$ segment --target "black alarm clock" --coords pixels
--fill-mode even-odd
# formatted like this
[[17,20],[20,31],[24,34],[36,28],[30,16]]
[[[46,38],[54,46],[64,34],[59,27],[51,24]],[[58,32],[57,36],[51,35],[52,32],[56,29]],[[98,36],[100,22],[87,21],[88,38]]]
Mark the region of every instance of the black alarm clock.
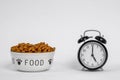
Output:
[[[105,46],[106,42],[105,38],[102,37],[100,31],[96,30],[86,30],[83,35],[83,37],[82,37],[78,40],[79,41],[77,42],[82,44],[78,51],[78,60],[79,62],[83,67],[84,68],[91,71],[97,70],[101,68],[102,70],[102,68],[105,64],[108,58],[108,52]],[[99,33],[100,34],[94,37],[92,36],[86,36],[86,32],[89,32],[92,31]]]

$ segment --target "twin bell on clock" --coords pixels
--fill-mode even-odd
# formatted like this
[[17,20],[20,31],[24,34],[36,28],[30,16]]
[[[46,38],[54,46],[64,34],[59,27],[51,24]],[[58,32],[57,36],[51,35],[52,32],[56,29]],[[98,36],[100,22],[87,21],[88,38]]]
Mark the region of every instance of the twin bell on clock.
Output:
[[[102,68],[105,64],[108,58],[108,52],[106,47],[105,46],[105,45],[107,42],[105,38],[103,38],[105,37],[101,35],[100,31],[96,30],[86,30],[83,35],[78,41],[78,43],[82,44],[81,45],[78,51],[78,57],[77,55],[79,63],[83,66],[83,70],[95,71],[96,70],[103,70]],[[89,32],[95,32],[99,34],[95,36],[88,36],[85,34]]]

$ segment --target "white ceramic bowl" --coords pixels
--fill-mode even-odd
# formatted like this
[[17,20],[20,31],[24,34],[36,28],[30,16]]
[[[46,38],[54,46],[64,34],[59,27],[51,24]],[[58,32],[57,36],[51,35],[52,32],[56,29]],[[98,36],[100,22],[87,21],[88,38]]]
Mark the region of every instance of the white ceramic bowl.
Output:
[[15,68],[20,71],[40,71],[49,70],[51,66],[53,60],[54,54],[54,52],[39,53],[23,53],[11,52],[12,60],[12,62]]

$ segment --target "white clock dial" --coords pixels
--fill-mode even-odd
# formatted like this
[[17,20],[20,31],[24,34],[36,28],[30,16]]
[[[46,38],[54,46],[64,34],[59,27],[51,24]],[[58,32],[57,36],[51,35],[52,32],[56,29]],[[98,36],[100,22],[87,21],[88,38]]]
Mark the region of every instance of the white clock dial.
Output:
[[104,47],[100,44],[96,42],[89,42],[85,44],[83,44],[85,45],[81,47],[80,53],[79,57],[80,55],[80,60],[83,65],[89,68],[95,68],[99,67],[104,64],[104,63],[106,59],[106,52]]

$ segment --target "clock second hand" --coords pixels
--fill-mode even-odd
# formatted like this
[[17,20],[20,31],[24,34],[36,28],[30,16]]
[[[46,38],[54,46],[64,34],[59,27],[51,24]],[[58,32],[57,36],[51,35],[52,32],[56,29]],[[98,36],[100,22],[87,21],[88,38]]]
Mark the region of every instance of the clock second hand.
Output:
[[94,58],[93,50],[94,52],[93,48],[93,44],[92,46],[92,52],[91,56],[92,56],[95,62],[97,62],[95,56]]

